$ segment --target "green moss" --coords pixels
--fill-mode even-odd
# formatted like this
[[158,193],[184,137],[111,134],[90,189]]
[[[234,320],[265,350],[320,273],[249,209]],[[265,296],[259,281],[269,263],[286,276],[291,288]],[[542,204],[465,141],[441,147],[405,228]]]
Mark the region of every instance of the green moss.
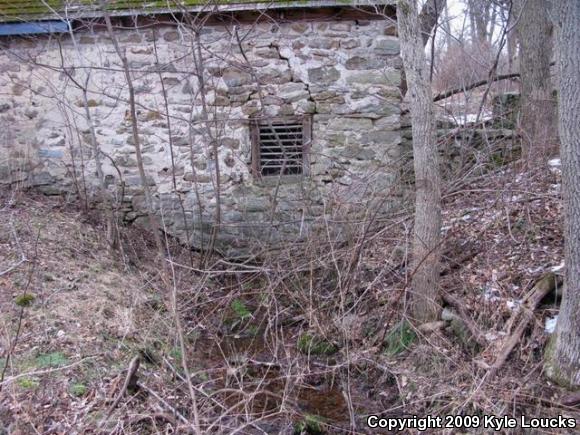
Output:
[[69,390],[71,394],[75,396],[80,397],[85,395],[87,391],[87,386],[81,383],[75,383],[71,385],[70,384]]
[[504,166],[506,163],[505,159],[501,153],[493,153],[490,158],[492,167],[497,168]]
[[246,320],[246,319],[251,317],[253,315],[252,314],[243,302],[239,299],[235,299],[231,302],[230,306],[239,320]]
[[394,356],[408,349],[412,343],[416,340],[416,335],[410,324],[405,319],[394,326],[389,332],[385,341],[385,353],[390,356]]
[[173,347],[169,352],[169,356],[172,358],[177,361],[181,361],[182,357],[182,353],[180,348],[178,347]]
[[15,300],[16,305],[20,306],[21,307],[26,307],[30,306],[35,299],[35,295],[30,293],[25,293],[16,297]]
[[23,377],[16,380],[18,386],[24,389],[35,389],[39,386],[39,382],[35,379],[28,377]]
[[38,355],[35,359],[35,365],[40,368],[58,367],[67,364],[68,360],[64,354],[60,352],[53,352],[51,353]]
[[250,325],[243,331],[244,333],[244,334],[250,337],[255,337],[259,335],[260,331],[258,327],[254,325]]
[[320,355],[331,355],[337,352],[338,350],[337,346],[330,342],[321,338],[306,333],[301,335],[298,339],[297,343],[297,347],[299,351],[305,354]]
[[306,414],[303,419],[296,423],[294,427],[294,435],[307,434],[316,435],[324,433],[323,427],[324,421],[322,418],[316,415]]
[[209,375],[201,368],[196,368],[195,366],[192,370],[192,372],[195,372],[195,378],[200,381],[203,382],[208,382],[210,379]]

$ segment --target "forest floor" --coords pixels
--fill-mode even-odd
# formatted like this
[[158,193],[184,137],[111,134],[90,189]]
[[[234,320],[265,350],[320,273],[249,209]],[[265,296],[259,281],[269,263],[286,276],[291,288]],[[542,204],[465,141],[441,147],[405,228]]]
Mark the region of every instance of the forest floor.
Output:
[[[170,284],[161,278],[152,243],[136,229],[124,229],[123,253],[109,251],[100,222],[61,199],[8,190],[0,196],[0,371],[0,434],[151,433],[188,433],[197,414],[203,433],[376,433],[366,425],[366,416],[467,416],[552,417],[560,415],[578,420],[580,409],[561,404],[566,392],[543,377],[543,352],[558,309],[557,297],[550,296],[536,309],[527,330],[495,377],[488,370],[513,327],[510,320],[536,282],[548,273],[560,274],[563,267],[559,166],[555,159],[546,167],[524,173],[507,166],[459,185],[444,195],[444,259],[441,290],[458,300],[482,337],[482,344],[452,322],[440,322],[428,330],[416,330],[405,319],[405,291],[409,273],[405,256],[410,216],[402,216],[361,244],[325,247],[326,257],[314,248],[300,257],[279,257],[260,264],[236,264],[219,260],[201,269],[199,256],[169,242]],[[140,357],[138,388],[127,392],[113,405],[122,388],[128,366],[135,355]],[[451,427],[440,432],[489,432],[481,426],[472,428]],[[543,429],[537,433],[572,433],[576,430]],[[176,328],[175,313],[180,317],[180,327]],[[476,423],[472,417],[459,423]]]

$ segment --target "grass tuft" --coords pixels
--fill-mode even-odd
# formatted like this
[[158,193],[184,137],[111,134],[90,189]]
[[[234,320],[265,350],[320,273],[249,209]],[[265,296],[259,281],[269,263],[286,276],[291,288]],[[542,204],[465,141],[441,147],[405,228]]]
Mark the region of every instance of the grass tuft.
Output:
[[321,338],[316,337],[309,334],[302,334],[299,338],[297,342],[297,346],[299,351],[305,354],[320,355],[331,355],[337,352],[338,350],[337,346],[330,342]]
[[409,349],[410,346],[415,342],[417,337],[414,331],[408,321],[404,320],[394,326],[388,334],[385,341],[386,345],[385,352],[388,356],[395,356]]
[[35,299],[35,295],[30,293],[25,293],[21,295],[20,295],[15,298],[15,304],[21,307],[26,307],[30,306]]

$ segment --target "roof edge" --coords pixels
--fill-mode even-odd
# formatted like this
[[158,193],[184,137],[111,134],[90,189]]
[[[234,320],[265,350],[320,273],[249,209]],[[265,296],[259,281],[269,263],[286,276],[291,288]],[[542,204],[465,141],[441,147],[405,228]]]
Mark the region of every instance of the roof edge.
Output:
[[[108,12],[111,17],[136,16],[142,16],[173,13],[196,12],[217,13],[243,11],[262,11],[278,9],[291,9],[325,7],[366,7],[395,5],[397,0],[297,0],[281,1],[272,0],[268,1],[244,2],[225,4],[212,4],[208,2],[204,4],[170,8],[152,8],[112,10]],[[66,10],[59,13],[45,14],[24,14],[18,17],[5,15],[0,15],[0,23],[60,20],[75,20],[87,18],[98,18],[103,16],[103,12],[98,9],[83,6],[82,10]]]

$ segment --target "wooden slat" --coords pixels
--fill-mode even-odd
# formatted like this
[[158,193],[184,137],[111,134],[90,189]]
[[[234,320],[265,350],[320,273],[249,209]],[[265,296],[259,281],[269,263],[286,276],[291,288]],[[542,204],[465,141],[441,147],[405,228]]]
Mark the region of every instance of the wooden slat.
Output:
[[[142,15],[157,13],[207,11],[209,5],[224,11],[247,11],[282,8],[288,8],[291,12],[293,8],[303,10],[307,9],[339,6],[343,7],[357,5],[360,1],[340,0],[217,0],[211,2],[204,0],[116,0],[108,3],[107,8],[114,15],[128,15],[133,14]],[[65,15],[65,11],[69,11],[69,17],[75,19],[101,16],[99,0],[91,0],[1,0],[0,5],[0,22],[15,22],[25,20],[48,20]],[[372,3],[378,5],[392,4],[395,0],[373,0]]]
[[[284,153],[286,154],[286,158],[290,158],[301,159],[302,157],[302,153]],[[279,156],[283,153],[269,153],[261,152],[261,155],[262,157],[267,156]]]
[[285,158],[287,159],[281,158],[263,158],[262,161],[262,163],[267,162],[283,162],[285,161],[290,163],[295,162],[301,162],[302,159],[300,158]]
[[287,138],[289,137],[281,137],[277,138],[268,136],[266,137],[261,135],[260,138],[263,142],[282,143],[288,142],[291,143],[301,142],[302,140],[302,134],[298,135],[300,136],[293,137]]
[[280,123],[264,125],[260,126],[260,159],[261,173],[267,175],[278,175],[302,173],[303,169],[303,155],[302,151],[303,133],[303,124],[291,123]]
[[271,134],[274,132],[301,132],[302,130],[302,125],[293,125],[289,126],[285,125],[273,125],[272,127],[268,126],[263,126],[261,127],[261,131],[266,133]]

